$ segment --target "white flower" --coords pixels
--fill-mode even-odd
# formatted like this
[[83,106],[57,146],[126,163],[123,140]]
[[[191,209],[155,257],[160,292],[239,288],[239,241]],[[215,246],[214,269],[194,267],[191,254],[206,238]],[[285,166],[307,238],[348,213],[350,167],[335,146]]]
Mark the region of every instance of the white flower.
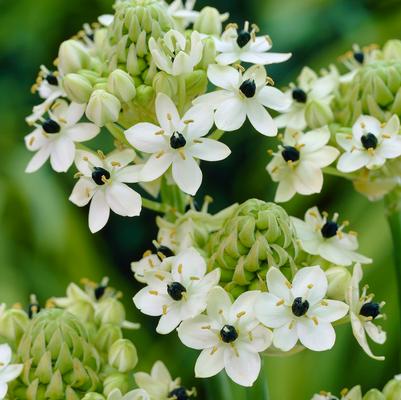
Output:
[[149,123],[140,123],[125,131],[126,138],[132,146],[145,153],[153,153],[144,166],[141,172],[141,181],[152,181],[162,176],[172,165],[172,177],[181,190],[191,195],[195,195],[202,182],[202,173],[195,159],[210,161],[217,161],[225,159],[230,154],[230,150],[226,145],[215,140],[204,138],[213,125],[213,114],[211,110],[203,106],[196,106],[187,111],[183,118],[179,116],[176,106],[170,98],[161,92],[156,98],[156,113],[160,126]]
[[363,289],[362,294],[360,294],[359,287],[363,274],[360,264],[355,264],[351,283],[347,295],[347,301],[350,307],[350,317],[353,333],[357,341],[364,351],[372,358],[379,360],[384,360],[384,357],[374,356],[367,341],[367,336],[375,342],[375,343],[382,344],[386,341],[386,333],[382,330],[380,326],[377,326],[372,322],[383,317],[380,310],[385,304],[373,302],[373,295],[367,295],[367,286]]
[[35,130],[30,134],[25,137],[25,142],[28,149],[36,152],[26,168],[26,172],[31,173],[37,171],[50,157],[50,162],[53,169],[57,172],[65,172],[70,168],[74,161],[76,151],[75,142],[82,142],[90,140],[97,136],[100,130],[96,125],[89,123],[78,123],[85,111],[85,105],[74,103],[69,104],[63,100],[59,100],[52,108],[49,112],[49,118],[44,121],[41,125],[37,125]]
[[222,287],[217,287],[210,292],[207,307],[207,315],[202,315],[182,323],[178,330],[179,338],[186,346],[202,351],[197,360],[195,368],[196,377],[207,378],[215,375],[224,369],[233,381],[243,386],[252,386],[259,374],[261,366],[261,361],[259,353],[265,351],[270,345],[272,341],[272,334],[270,330],[263,326],[256,320],[253,310],[256,298],[261,293],[257,291],[248,291],[237,298],[233,304],[227,292]]
[[145,390],[141,389],[136,389],[129,392],[124,395],[122,394],[120,390],[116,388],[111,391],[108,395],[107,400],[150,400],[150,396],[149,395]]
[[8,383],[12,381],[18,377],[21,373],[23,368],[23,364],[10,364],[12,357],[12,352],[10,346],[7,344],[1,344],[0,347],[0,400],[2,400],[6,397],[8,389]]
[[171,30],[166,33],[162,39],[155,40],[152,36],[149,41],[149,48],[156,66],[161,70],[166,72],[171,75],[177,76],[193,72],[195,66],[199,64],[203,55],[203,45],[201,35],[197,32],[193,30],[188,43],[185,36],[176,30]]
[[257,131],[267,136],[276,136],[277,132],[277,126],[265,107],[280,111],[288,108],[290,101],[281,91],[266,84],[268,79],[265,68],[260,65],[254,66],[247,70],[244,74],[232,67],[213,64],[208,67],[208,79],[216,86],[223,89],[206,94],[194,100],[194,104],[203,104],[216,110],[215,117],[216,126],[223,131],[234,131],[242,127],[247,117]]
[[194,10],[194,5],[195,7],[196,0],[174,0],[168,7],[168,14],[175,19],[180,26],[185,30],[191,23],[194,23],[199,15],[199,12]]
[[142,283],[147,283],[145,276],[150,272],[155,272],[161,270],[168,270],[169,268],[168,263],[162,263],[162,261],[157,254],[154,254],[150,251],[146,251],[143,255],[142,259],[138,261],[131,263],[131,268],[134,273],[136,280]]
[[289,105],[282,115],[275,118],[276,123],[279,128],[290,128],[298,130],[303,130],[308,126],[305,115],[307,106],[312,102],[316,102],[322,106],[327,108],[333,97],[334,90],[338,87],[339,79],[338,73],[333,67],[326,75],[319,77],[311,68],[305,67],[302,71],[298,79],[297,85],[291,85],[291,88],[285,93],[289,101]]
[[141,310],[144,314],[154,316],[161,316],[157,328],[157,332],[163,334],[167,334],[171,332],[184,320],[195,317],[204,311],[206,307],[207,296],[212,288],[218,284],[220,277],[220,270],[218,269],[206,274],[206,262],[194,248],[189,248],[178,255],[173,257],[166,258],[163,262],[171,264],[171,273],[161,270],[154,273],[149,273],[145,274],[145,279],[148,285],[137,293],[133,299],[137,308]]
[[298,238],[304,251],[312,255],[318,255],[323,258],[334,264],[348,266],[355,262],[367,264],[372,262],[372,260],[356,252],[358,248],[358,240],[355,232],[345,233],[344,229],[349,223],[338,224],[338,214],[335,214],[331,220],[325,212],[321,215],[317,207],[311,207],[305,214],[305,221],[295,218],[291,219],[295,227]]
[[268,51],[272,48],[272,42],[268,36],[256,37],[257,28],[253,25],[251,31],[249,31],[249,22],[246,22],[244,29],[238,29],[238,26],[229,25],[220,39],[215,39],[216,49],[220,54],[216,57],[216,61],[220,64],[225,65],[229,65],[238,62],[243,62],[255,64],[266,65],[277,63],[285,62],[291,57],[292,53],[273,53]]
[[296,274],[291,284],[278,268],[272,267],[267,273],[266,280],[269,293],[262,293],[255,304],[256,317],[265,325],[274,329],[273,343],[275,347],[284,351],[289,351],[300,341],[303,346],[315,351],[323,351],[333,348],[335,341],[335,331],[331,323],[340,319],[348,313],[348,305],[340,301],[325,299],[328,287],[327,277],[322,269],[318,266],[301,268]]
[[387,159],[398,158],[401,154],[401,147],[400,122],[398,116],[394,115],[386,124],[381,124],[380,121],[373,117],[364,115],[359,117],[353,126],[352,130],[352,134],[340,133],[336,135],[337,142],[345,151],[338,160],[337,166],[338,170],[346,173],[355,171],[365,167],[369,169],[375,169],[384,165]]
[[284,202],[289,200],[297,193],[304,195],[310,195],[316,193],[320,193],[323,185],[323,174],[321,169],[331,164],[339,156],[339,151],[335,148],[327,145],[330,139],[330,132],[327,126],[305,133],[291,130],[287,130],[284,135],[283,144],[267,166],[267,169],[273,181],[279,183],[275,198],[275,202]]
[[125,183],[137,183],[139,180],[139,173],[140,167],[133,165],[127,165],[135,159],[135,152],[130,149],[115,151],[106,156],[98,155],[85,151],[78,150],[75,162],[81,176],[76,184],[70,197],[70,201],[80,207],[86,206],[91,200],[89,212],[89,228],[93,233],[102,229],[106,224],[109,218],[110,208],[114,213],[124,216],[132,217],[140,215],[141,209],[141,196]]

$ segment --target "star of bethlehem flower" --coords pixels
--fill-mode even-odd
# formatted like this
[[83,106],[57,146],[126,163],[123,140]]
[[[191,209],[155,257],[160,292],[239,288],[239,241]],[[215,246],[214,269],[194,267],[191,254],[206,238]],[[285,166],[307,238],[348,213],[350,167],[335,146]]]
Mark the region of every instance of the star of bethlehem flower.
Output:
[[129,392],[123,395],[120,390],[116,388],[111,391],[107,397],[107,400],[151,400],[150,396],[149,395],[145,390],[141,389],[136,389]]
[[269,293],[261,293],[255,304],[255,312],[258,319],[266,326],[274,329],[273,336],[273,345],[283,351],[288,351],[295,347],[299,339],[303,346],[314,351],[323,351],[331,349],[334,345],[336,336],[332,323],[344,317],[348,311],[348,305],[340,301],[326,299],[328,284],[327,278],[323,270],[318,266],[301,268],[295,275],[291,284],[278,268],[273,267],[267,272],[266,281]]
[[244,73],[232,67],[213,64],[208,67],[208,78],[215,86],[222,89],[201,96],[194,100],[194,104],[200,105],[204,105],[215,110],[215,121],[216,125],[220,130],[227,131],[234,131],[239,129],[245,122],[247,117],[256,130],[266,136],[277,136],[277,126],[265,107],[278,111],[288,108],[290,101],[281,91],[268,85],[271,81],[267,76],[265,68],[261,65],[257,65],[250,68]]
[[304,195],[310,195],[316,193],[320,193],[323,185],[323,176],[322,169],[332,163],[338,157],[339,152],[336,148],[327,145],[330,139],[330,132],[327,126],[305,133],[287,129],[284,135],[283,144],[279,146],[279,150],[267,166],[267,170],[273,181],[279,183],[275,197],[275,202],[284,202],[289,200],[297,193]]
[[306,119],[306,108],[312,102],[316,102],[323,107],[328,107],[333,97],[334,91],[338,86],[339,78],[338,73],[334,68],[329,71],[323,76],[319,77],[312,69],[305,67],[298,78],[297,84],[292,84],[285,94],[289,102],[287,109],[280,115],[274,119],[279,128],[291,128],[297,130],[302,130],[306,129],[308,125]]
[[75,103],[68,104],[65,100],[59,100],[52,108],[49,112],[49,118],[43,121],[42,125],[36,125],[36,129],[31,133],[25,137],[25,143],[28,150],[36,152],[26,168],[26,173],[31,173],[39,170],[49,158],[52,168],[57,172],[67,172],[73,163],[76,152],[75,142],[84,142],[92,139],[99,134],[100,130],[96,125],[89,123],[81,123],[77,122],[82,118],[85,110],[85,106]]
[[196,0],[174,0],[168,7],[168,12],[170,16],[174,18],[179,25],[185,30],[191,23],[194,23],[199,15],[199,12],[194,10]]
[[352,277],[351,284],[347,293],[347,299],[350,309],[349,311],[352,329],[354,335],[357,341],[364,351],[372,358],[379,360],[384,360],[384,357],[380,356],[375,356],[370,349],[367,339],[368,336],[374,343],[383,344],[386,340],[386,333],[382,330],[381,326],[375,325],[373,321],[382,318],[381,309],[384,305],[384,302],[378,303],[373,301],[373,295],[367,295],[367,287],[364,287],[361,294],[359,288],[363,275],[362,269],[360,264],[355,264]]
[[196,395],[196,390],[194,389],[189,390],[182,386],[180,378],[173,380],[169,372],[166,367],[161,361],[157,361],[152,368],[151,373],[149,374],[142,372],[135,373],[134,377],[138,386],[149,394],[151,400],[173,400],[190,399],[194,395]]
[[134,274],[136,280],[142,283],[147,283],[146,279],[146,275],[151,272],[156,272],[160,270],[168,271],[170,269],[170,265],[167,263],[163,263],[162,261],[166,256],[162,253],[158,252],[158,254],[154,254],[149,250],[144,253],[142,258],[138,261],[131,263],[131,268]]
[[12,359],[12,350],[8,344],[1,344],[0,347],[0,400],[2,400],[6,397],[8,389],[8,383],[12,381],[18,377],[21,373],[23,368],[23,364],[10,364]]
[[220,277],[220,270],[216,269],[206,275],[206,262],[194,248],[190,248],[176,256],[167,258],[162,262],[171,264],[171,272],[160,270],[154,273],[145,273],[145,279],[148,285],[137,293],[134,297],[134,302],[137,308],[147,315],[154,316],[161,316],[156,331],[161,334],[167,334],[173,331],[183,321],[194,317],[205,311],[207,299],[210,290],[218,284]]
[[194,196],[202,183],[202,173],[196,159],[208,161],[221,161],[230,155],[230,150],[226,145],[215,140],[204,138],[213,126],[213,111],[205,106],[195,106],[188,110],[181,119],[173,100],[161,92],[156,98],[156,112],[159,126],[149,123],[140,123],[125,131],[126,138],[133,147],[145,153],[153,153],[144,165],[140,175],[142,181],[153,181],[161,176],[171,167],[173,179],[182,191]]
[[73,203],[80,207],[86,206],[90,201],[89,218],[89,227],[92,233],[99,231],[105,226],[109,218],[110,208],[114,213],[124,216],[132,217],[140,215],[141,209],[141,196],[125,183],[137,183],[139,179],[140,166],[134,165],[128,165],[135,159],[135,152],[131,149],[115,150],[105,157],[101,152],[97,155],[88,151],[78,150],[75,163],[79,171],[79,179],[75,186],[69,199]]
[[149,41],[149,48],[156,66],[161,70],[166,72],[171,75],[178,76],[193,72],[194,68],[200,63],[203,55],[203,47],[202,38],[198,31],[193,31],[188,40],[186,38],[183,34],[178,31],[172,29],[166,33],[162,39],[155,40],[152,36]]
[[230,378],[239,385],[246,386],[252,386],[259,374],[261,366],[261,361],[259,353],[265,351],[272,343],[272,332],[256,320],[254,313],[254,305],[260,291],[248,291],[238,297],[233,304],[227,292],[222,287],[216,287],[209,294],[207,305],[207,315],[200,315],[192,319],[183,322],[178,329],[180,340],[188,347],[202,351],[197,360],[195,367],[195,373],[197,378],[207,378],[215,375],[224,369]]
[[365,264],[371,263],[372,260],[356,252],[359,246],[357,236],[355,232],[344,232],[344,228],[348,225],[347,221],[341,224],[337,223],[339,215],[336,212],[331,220],[326,212],[322,216],[317,207],[311,207],[305,214],[305,221],[292,216],[292,221],[296,230],[297,235],[304,251],[312,255],[317,255],[334,264],[338,265],[349,266],[355,262],[359,262]]
[[393,115],[387,123],[383,124],[374,117],[364,115],[359,117],[352,128],[352,134],[340,133],[336,135],[337,142],[345,151],[338,160],[337,167],[338,170],[346,173],[353,172],[365,167],[368,169],[377,169],[384,165],[387,159],[393,159],[401,156],[401,146],[400,123],[398,116]]
[[256,37],[256,33],[260,30],[256,25],[252,25],[251,30],[248,22],[246,22],[244,28],[240,29],[236,24],[229,24],[226,29],[221,38],[215,39],[216,49],[220,54],[216,58],[217,63],[224,65],[230,65],[239,62],[243,62],[262,65],[266,65],[284,62],[288,60],[292,55],[291,53],[276,53],[270,52],[272,47],[272,43],[269,36]]

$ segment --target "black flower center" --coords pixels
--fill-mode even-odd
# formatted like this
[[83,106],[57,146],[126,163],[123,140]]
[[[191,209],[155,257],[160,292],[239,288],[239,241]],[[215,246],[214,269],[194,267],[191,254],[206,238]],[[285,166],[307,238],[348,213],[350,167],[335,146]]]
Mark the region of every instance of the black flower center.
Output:
[[161,245],[162,246],[156,247],[156,253],[159,254],[159,253],[163,255],[165,257],[171,257],[175,255],[174,253],[169,247]]
[[376,149],[378,143],[378,139],[377,138],[374,134],[370,133],[367,133],[361,137],[361,141],[364,148],[368,150],[369,149]]
[[243,29],[238,29],[237,32],[238,36],[237,39],[237,43],[240,48],[242,48],[244,47],[250,42],[251,38],[251,34],[247,31]]
[[228,343],[234,342],[238,337],[238,333],[233,325],[224,325],[222,329],[220,331],[220,336],[223,342]]
[[375,319],[380,313],[380,306],[378,303],[374,302],[369,302],[367,303],[366,303],[362,306],[360,311],[360,315],[367,317],[372,317],[370,318]]
[[359,52],[354,52],[353,55],[354,58],[358,63],[363,64],[364,62],[365,56],[363,52],[357,51]]
[[105,184],[105,180],[111,179],[110,178],[110,174],[108,171],[101,167],[95,167],[93,170],[92,174],[92,178],[95,183],[100,186]]
[[43,122],[42,126],[45,132],[51,134],[59,133],[61,129],[60,125],[55,121],[51,119],[47,119]]
[[306,300],[303,301],[302,297],[298,297],[294,299],[292,306],[292,311],[295,316],[300,317],[306,314],[309,308],[309,302]]
[[323,226],[321,229],[321,233],[324,238],[330,238],[336,236],[337,232],[339,228],[338,224],[334,221],[327,221]]
[[172,390],[168,395],[168,399],[175,400],[189,400],[190,398],[190,397],[187,392],[186,388],[182,387],[179,387],[179,388]]
[[37,303],[31,303],[28,308],[28,315],[31,320],[35,315],[39,313],[41,309],[40,305]]
[[45,78],[48,83],[53,86],[58,86],[58,80],[56,76],[52,73],[50,73],[45,77],[47,78]]
[[256,84],[254,80],[248,79],[243,82],[240,87],[240,91],[248,98],[251,98],[255,96],[256,90]]
[[107,287],[103,285],[100,285],[95,288],[94,293],[96,300],[100,300],[103,296],[104,295],[107,288]]
[[294,88],[292,92],[292,96],[294,100],[300,103],[306,103],[307,99],[307,95],[305,91],[300,88]]
[[170,296],[173,300],[178,301],[182,300],[183,296],[183,292],[184,294],[187,290],[186,289],[181,283],[177,282],[173,282],[167,286],[167,291]]
[[300,153],[295,147],[289,146],[284,146],[284,148],[281,153],[283,158],[286,162],[290,161],[295,162],[299,160],[300,158]]
[[184,147],[186,144],[186,140],[182,134],[177,132],[174,132],[170,139],[170,146],[174,149],[178,149]]

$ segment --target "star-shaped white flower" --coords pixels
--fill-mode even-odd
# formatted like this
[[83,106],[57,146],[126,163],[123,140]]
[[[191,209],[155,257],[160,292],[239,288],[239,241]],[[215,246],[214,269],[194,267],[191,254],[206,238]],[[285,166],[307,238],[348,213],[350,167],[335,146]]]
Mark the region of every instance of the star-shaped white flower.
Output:
[[0,400],[2,400],[6,397],[8,389],[8,383],[12,381],[18,377],[21,373],[23,368],[23,364],[10,364],[12,357],[12,350],[8,344],[1,344],[0,347]]
[[107,396],[107,400],[151,400],[150,396],[149,395],[145,390],[141,389],[135,389],[123,395],[120,390],[117,388],[111,391]]
[[353,126],[352,130],[352,134],[340,133],[336,135],[337,142],[345,151],[338,160],[337,170],[348,173],[355,171],[365,167],[369,169],[374,169],[379,168],[384,165],[387,159],[392,159],[401,156],[401,146],[400,123],[399,119],[397,115],[393,115],[387,123],[383,124],[374,117],[364,115],[359,117]]
[[37,171],[50,157],[50,162],[53,169],[57,172],[65,172],[70,168],[74,161],[76,151],[75,142],[82,142],[90,140],[97,136],[101,129],[91,123],[78,123],[85,111],[85,106],[75,103],[69,104],[63,100],[59,100],[49,112],[49,118],[43,121],[42,125],[37,125],[35,130],[24,138],[28,150],[36,152],[26,168],[26,173],[31,173]]
[[208,69],[208,78],[215,86],[222,89],[207,94],[195,99],[194,104],[202,104],[216,111],[215,116],[215,121],[216,125],[220,130],[227,131],[234,131],[239,129],[245,122],[247,117],[256,130],[266,136],[277,136],[277,126],[265,107],[275,110],[281,111],[289,107],[290,101],[281,91],[273,87],[267,85],[267,76],[265,68],[261,65],[257,65],[250,68],[243,74],[233,67],[211,64]]
[[89,227],[92,233],[99,231],[105,226],[109,218],[110,208],[114,213],[124,216],[132,217],[140,215],[141,209],[141,196],[135,191],[129,187],[126,183],[137,183],[139,180],[139,172],[141,167],[134,165],[128,165],[135,159],[135,152],[129,149],[119,151],[117,150],[106,156],[102,154],[97,155],[87,151],[78,150],[75,162],[78,169],[80,177],[73,190],[69,200],[80,207],[86,206],[91,201],[89,212]]
[[335,148],[327,145],[330,139],[330,132],[327,126],[306,133],[290,130],[286,130],[283,140],[283,144],[279,146],[279,150],[267,166],[267,169],[273,181],[279,183],[275,198],[275,202],[284,202],[289,200],[297,193],[304,195],[309,195],[320,192],[323,186],[323,176],[322,169],[332,163],[339,156],[339,151]]
[[198,31],[193,31],[188,40],[182,33],[172,29],[166,33],[163,37],[157,40],[151,37],[149,41],[149,48],[156,66],[161,70],[166,72],[171,75],[176,76],[191,73],[200,62],[203,55],[203,47],[202,38]]
[[297,84],[292,84],[289,89],[285,93],[289,102],[289,106],[282,114],[275,118],[275,122],[279,128],[289,128],[297,130],[303,130],[307,128],[307,124],[305,115],[306,109],[311,102],[317,102],[323,107],[327,107],[331,101],[335,90],[338,86],[339,82],[339,77],[338,72],[333,67],[326,75],[319,77],[314,71],[306,66],[302,71],[298,79]]
[[194,23],[199,15],[199,12],[194,10],[196,0],[174,0],[168,7],[168,13],[179,25],[184,30],[192,23]]
[[372,352],[367,341],[367,336],[375,342],[375,343],[382,344],[386,341],[386,332],[383,331],[381,327],[374,324],[373,321],[382,318],[381,309],[385,304],[373,302],[373,295],[367,295],[367,287],[363,288],[362,294],[360,294],[359,286],[363,277],[363,273],[360,264],[355,264],[352,277],[351,284],[348,290],[347,297],[347,301],[350,307],[350,319],[353,333],[357,341],[364,351],[372,358],[379,360],[384,360],[384,357],[380,356],[375,356]]
[[246,22],[244,28],[240,30],[237,26],[229,25],[228,27],[219,39],[215,39],[216,49],[220,54],[216,57],[216,61],[220,64],[225,65],[230,65],[239,62],[243,62],[262,65],[267,65],[277,63],[285,62],[291,57],[292,53],[277,53],[269,52],[272,47],[272,42],[268,36],[256,37],[257,26],[252,26],[251,32],[249,28],[249,22]]
[[213,126],[213,115],[212,110],[203,106],[192,107],[181,119],[173,101],[164,94],[160,93],[156,100],[156,113],[160,126],[149,123],[140,123],[125,131],[126,138],[132,146],[140,151],[153,154],[145,163],[140,175],[142,181],[153,181],[161,176],[172,166],[172,177],[182,191],[194,196],[202,183],[202,173],[196,159],[208,161],[221,161],[230,155],[230,150],[226,145],[215,140],[204,138]]
[[261,361],[259,353],[265,351],[272,343],[272,332],[257,321],[254,314],[254,305],[260,291],[248,291],[237,298],[233,304],[227,292],[222,287],[217,287],[210,292],[207,307],[207,315],[202,315],[182,323],[178,330],[179,338],[186,346],[202,351],[197,360],[195,367],[196,377],[207,378],[215,375],[224,369],[232,380],[241,386],[252,386],[259,374],[261,366]]
[[317,207],[311,207],[305,214],[305,221],[292,217],[292,221],[295,227],[298,238],[304,251],[312,255],[317,255],[334,264],[348,266],[355,262],[359,262],[364,264],[371,263],[372,260],[356,252],[359,246],[357,237],[355,232],[345,233],[344,229],[349,223],[338,224],[338,214],[335,214],[331,220],[325,212],[322,216]]
[[274,329],[273,345],[283,351],[289,351],[300,341],[303,346],[315,351],[323,351],[331,349],[334,345],[336,336],[332,323],[344,317],[348,311],[348,305],[340,301],[325,299],[329,283],[323,270],[318,266],[301,268],[296,274],[291,284],[278,268],[273,267],[267,272],[266,281],[269,293],[262,293],[255,304],[255,312],[258,319],[266,326]]
[[218,269],[206,274],[206,262],[198,252],[193,248],[189,248],[178,255],[173,257],[166,258],[163,262],[171,264],[171,273],[161,270],[154,273],[149,273],[145,274],[145,279],[148,285],[137,293],[134,297],[134,302],[137,308],[147,315],[156,316],[161,316],[157,329],[157,333],[166,334],[171,332],[183,321],[197,316],[205,310],[207,298],[210,290],[218,284],[220,277],[220,270]]
[[[131,268],[134,273],[135,279],[142,283],[147,283],[146,278],[147,274],[151,272],[156,272],[162,270],[169,271],[170,267],[168,263],[163,263],[161,259],[158,254],[155,254],[150,251],[146,251],[143,255],[142,259],[131,263]],[[164,258],[164,256],[161,257]]]

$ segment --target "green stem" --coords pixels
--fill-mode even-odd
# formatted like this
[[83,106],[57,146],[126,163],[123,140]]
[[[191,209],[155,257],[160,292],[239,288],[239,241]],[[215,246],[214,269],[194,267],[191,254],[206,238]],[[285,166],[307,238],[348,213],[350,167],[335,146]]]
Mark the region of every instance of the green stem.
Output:
[[340,171],[333,167],[327,167],[323,169],[323,172],[328,175],[336,176],[337,177],[341,177],[350,180],[354,180],[358,177],[354,174],[350,173],[344,173]]
[[116,124],[114,123],[108,123],[110,124],[106,124],[106,127],[113,137],[118,141],[124,144],[129,145],[130,145],[125,136],[124,131],[123,129]]
[[250,400],[260,399],[261,400],[268,400],[270,399],[269,392],[267,374],[264,363],[264,359],[262,356],[262,364],[260,373],[258,378],[253,387],[248,390],[247,393],[247,399]]
[[225,132],[221,130],[217,129],[208,137],[209,139],[218,140],[223,136]]
[[144,198],[142,198],[142,205],[143,207],[156,212],[163,213],[167,213],[169,207],[166,205]]
[[186,96],[186,81],[185,76],[181,76],[179,77],[178,78],[178,109],[181,116],[183,116],[185,110]]

